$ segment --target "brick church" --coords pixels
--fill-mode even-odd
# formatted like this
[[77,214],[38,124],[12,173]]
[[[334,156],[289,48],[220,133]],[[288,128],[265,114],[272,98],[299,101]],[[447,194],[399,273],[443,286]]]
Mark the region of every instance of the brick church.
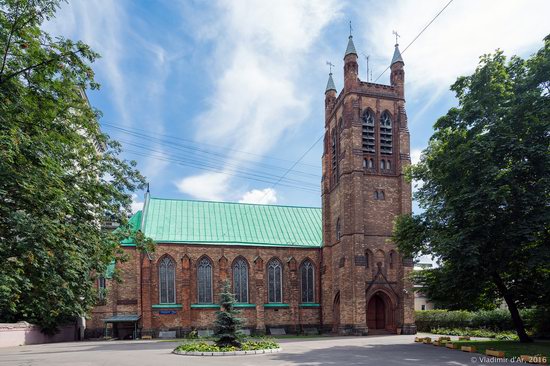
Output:
[[410,146],[404,95],[404,64],[397,44],[391,62],[391,85],[360,81],[356,49],[350,35],[344,58],[344,86],[339,95],[330,73],[325,93],[325,131],[321,186],[322,208],[195,201],[153,198],[147,192],[143,208],[130,219],[130,226],[156,241],[155,253],[141,253],[130,238],[122,243],[129,261],[117,263],[121,282],[112,279],[112,267],[98,281],[99,300],[87,325],[88,336],[108,334],[122,338],[148,335],[157,336],[162,331],[171,331],[180,336],[193,329],[211,331],[218,306],[218,294],[223,279],[231,282],[246,329],[254,333],[266,334],[283,329],[288,333],[315,331],[360,335],[379,332],[411,334],[416,332],[414,316],[414,294],[407,275],[413,270],[413,259],[402,257],[390,241],[394,217],[411,213],[411,187],[402,173],[410,161]]

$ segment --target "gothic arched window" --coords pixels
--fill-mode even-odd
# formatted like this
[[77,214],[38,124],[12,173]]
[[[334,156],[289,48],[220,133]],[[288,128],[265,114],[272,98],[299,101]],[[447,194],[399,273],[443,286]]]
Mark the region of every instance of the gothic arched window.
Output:
[[374,161],[371,157],[371,159],[369,159],[368,163],[368,167],[369,169],[373,169],[374,167]]
[[248,266],[246,262],[243,258],[239,258],[233,265],[233,287],[235,295],[236,301],[239,303],[248,303]]
[[104,300],[106,295],[106,278],[102,275],[101,274],[98,278],[98,299],[100,300]]
[[371,110],[367,109],[362,116],[362,148],[363,152],[368,153],[375,153],[375,138],[374,119],[374,115]]
[[380,162],[380,166],[381,170],[385,170],[386,168],[386,164],[385,160],[382,159]]
[[282,266],[280,260],[274,259],[269,262],[267,267],[268,277],[268,303],[282,303]]
[[314,279],[314,267],[312,263],[308,260],[307,260],[302,263],[300,270],[301,282],[301,303],[311,303],[315,302],[315,296],[314,288],[315,284]]
[[384,191],[380,191],[379,194],[379,199],[381,200],[385,200],[385,196]]
[[160,299],[160,304],[173,304],[176,302],[175,285],[175,262],[171,258],[166,256],[161,261],[159,265],[159,277]]
[[341,223],[340,218],[338,218],[336,224],[336,239],[338,242],[341,238]]
[[388,112],[384,111],[380,118],[380,153],[388,155],[392,154],[392,123],[391,118]]
[[212,264],[210,260],[205,257],[200,260],[197,266],[197,274],[198,296],[198,303],[208,304],[213,302],[212,287]]
[[389,160],[387,160],[386,164],[386,168],[387,170],[391,170],[391,161]]

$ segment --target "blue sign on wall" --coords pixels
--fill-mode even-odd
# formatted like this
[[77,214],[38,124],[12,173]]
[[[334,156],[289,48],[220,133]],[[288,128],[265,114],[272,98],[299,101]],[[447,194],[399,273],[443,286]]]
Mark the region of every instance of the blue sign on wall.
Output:
[[162,315],[169,315],[176,314],[176,310],[159,310],[159,314]]

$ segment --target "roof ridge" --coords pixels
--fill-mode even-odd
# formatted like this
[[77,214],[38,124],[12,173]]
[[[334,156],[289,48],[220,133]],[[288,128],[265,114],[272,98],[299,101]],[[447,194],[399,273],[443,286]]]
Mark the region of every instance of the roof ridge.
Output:
[[282,205],[280,204],[266,204],[250,203],[226,201],[218,201],[198,200],[184,199],[168,198],[154,197],[150,197],[151,200],[161,200],[172,201],[193,202],[216,203],[222,204],[245,205],[275,207],[301,208],[312,209],[321,210],[321,207],[305,206]]

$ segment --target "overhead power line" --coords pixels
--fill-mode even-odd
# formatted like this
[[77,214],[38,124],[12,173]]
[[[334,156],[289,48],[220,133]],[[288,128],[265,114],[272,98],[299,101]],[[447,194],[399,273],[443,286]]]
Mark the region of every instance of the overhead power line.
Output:
[[[280,178],[280,176],[264,172],[250,172],[240,169],[212,163],[197,161],[191,157],[189,157],[173,154],[168,154],[164,151],[126,141],[120,141],[126,144],[138,149],[138,151],[132,150],[125,150],[125,151],[134,153],[147,154],[146,156],[166,158],[167,159],[175,159],[190,166],[200,169],[220,171],[227,171],[240,174],[246,174],[271,179],[275,181]],[[318,188],[318,183],[313,183],[308,181],[286,178],[285,181],[289,183],[297,184],[314,188]],[[151,155],[150,152],[158,154],[156,155]]]
[[[214,152],[165,140],[156,138],[150,135],[131,132],[132,131],[115,131],[119,133],[142,139],[148,142],[154,141],[166,148],[181,151],[187,154],[191,153],[200,155],[196,157],[196,161],[204,161],[217,164],[222,163],[235,167],[240,167],[244,164],[234,163],[234,159],[246,164],[252,164],[271,170],[284,170],[285,168],[280,166],[258,162],[254,160],[235,158],[233,158],[222,152]],[[304,176],[320,178],[320,174],[315,174],[299,170],[294,170],[295,173]],[[121,139],[117,138],[118,141],[133,144],[130,142],[126,142]],[[142,144],[138,146],[145,146]]]
[[[186,166],[209,171],[239,178],[261,182],[269,184],[273,183],[273,179],[257,177],[247,175],[250,173],[234,173],[217,169],[200,166],[194,166],[191,164],[174,158],[158,156],[144,153],[138,151],[126,150],[136,155],[150,158],[154,160],[163,161],[174,163],[178,165]],[[291,188],[298,189],[315,193],[319,192],[320,190],[292,184],[287,184],[286,182],[279,185]]]
[[[450,0],[430,21],[416,36],[404,49],[401,53],[403,54],[424,32],[439,16],[454,0]],[[382,75],[392,66],[390,65],[374,80],[375,84]]]
[[[293,160],[284,159],[275,157],[269,155],[265,155],[257,154],[246,151],[225,147],[220,147],[219,145],[204,143],[199,143],[192,140],[170,135],[154,133],[148,130],[137,128],[128,129],[115,124],[103,122],[102,125],[113,129],[127,133],[145,135],[149,137],[161,136],[169,139],[178,140],[184,142],[188,144],[200,146],[208,146],[217,149],[222,150],[225,154],[229,151],[251,156],[254,156],[263,159],[267,159],[279,161],[284,162],[293,162]],[[320,166],[306,163],[300,163],[300,165],[307,166],[318,169],[320,168]],[[194,149],[200,149],[204,151],[208,151],[199,147]],[[135,131],[143,131],[140,133]]]

